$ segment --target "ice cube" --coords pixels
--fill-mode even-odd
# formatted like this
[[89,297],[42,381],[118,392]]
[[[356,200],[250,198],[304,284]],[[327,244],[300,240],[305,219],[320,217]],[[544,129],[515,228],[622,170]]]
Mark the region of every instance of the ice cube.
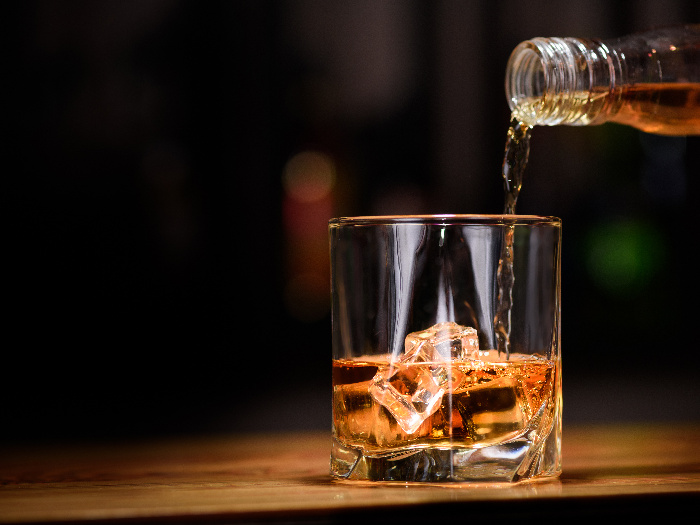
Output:
[[[450,407],[457,412],[461,421],[459,425],[468,438],[484,444],[501,443],[523,435],[539,427],[544,418],[548,417],[546,408],[552,397],[552,377],[554,364],[538,354],[526,354],[512,353],[506,358],[505,353],[494,350],[478,352],[480,361],[475,359],[458,365],[465,374],[465,379],[458,388],[453,389]],[[453,421],[458,420],[453,413]]]
[[439,409],[444,393],[459,387],[465,376],[457,367],[452,366],[452,361],[471,358],[478,349],[478,341],[476,329],[464,327],[452,322],[438,323],[426,330],[409,334],[405,341],[405,352],[387,368],[378,370],[370,384],[370,393],[374,399],[388,410],[407,434],[414,434],[425,420]]
[[368,442],[381,447],[402,442],[401,436],[405,436],[393,416],[373,399],[369,392],[370,381],[349,384],[339,385],[334,386],[333,406],[334,428],[345,444],[361,446],[367,446]]
[[409,334],[405,340],[405,353],[408,354],[414,351],[420,352],[426,361],[444,361],[473,359],[479,351],[478,334],[474,328],[462,326],[454,322],[442,322],[422,331]]
[[412,434],[416,432],[423,422],[439,408],[445,389],[440,383],[440,377],[435,376],[429,365],[410,363],[406,364],[398,363],[382,371],[377,372],[370,385],[369,389],[373,398],[388,410],[402,429],[408,434]]

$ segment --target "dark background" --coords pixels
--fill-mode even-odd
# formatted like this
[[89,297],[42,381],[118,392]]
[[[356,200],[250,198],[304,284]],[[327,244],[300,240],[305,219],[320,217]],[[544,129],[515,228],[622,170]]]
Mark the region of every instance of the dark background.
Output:
[[[700,5],[696,0],[612,2],[594,1],[210,1],[141,0],[137,1],[19,2],[7,6],[8,35],[3,153],[6,219],[3,255],[2,441],[9,442],[121,439],[172,434],[330,428],[330,330],[326,223],[332,216],[389,213],[500,213],[503,199],[500,171],[509,112],[502,87],[507,56],[520,41],[536,36],[614,37],[660,25],[700,21]],[[562,324],[565,424],[608,421],[699,421],[695,204],[700,176],[700,138],[664,138],[609,124],[585,128],[536,128],[518,212],[560,216],[564,222]],[[333,177],[331,186],[289,175],[294,159],[317,159]]]

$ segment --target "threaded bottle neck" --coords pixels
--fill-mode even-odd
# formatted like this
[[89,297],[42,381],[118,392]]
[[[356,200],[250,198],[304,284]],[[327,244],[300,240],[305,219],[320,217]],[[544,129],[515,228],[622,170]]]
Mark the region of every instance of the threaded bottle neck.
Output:
[[595,124],[605,120],[605,114],[614,101],[612,95],[620,71],[619,62],[604,44],[595,41],[570,38],[534,38],[518,45],[512,53],[507,65],[505,89],[509,105],[515,118],[528,125],[556,125],[560,124],[579,125]]

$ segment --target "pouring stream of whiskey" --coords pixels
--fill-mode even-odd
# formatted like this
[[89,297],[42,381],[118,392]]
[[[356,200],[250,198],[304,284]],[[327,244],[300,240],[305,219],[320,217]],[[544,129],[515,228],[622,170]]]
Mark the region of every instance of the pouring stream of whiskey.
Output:
[[[513,288],[515,280],[513,265],[514,233],[515,229],[513,225],[509,225],[506,229],[504,242],[502,246],[497,273],[498,295],[494,323],[498,352],[505,353],[506,359],[510,357],[511,314],[513,301]],[[522,184],[523,173],[527,164],[529,153],[531,127],[512,117],[507,135],[502,172],[504,187],[505,199],[504,214],[509,215],[515,214],[516,204]]]
[[504,183],[505,199],[504,214],[515,214],[515,209],[522,183],[523,173],[527,164],[528,160],[530,145],[531,127],[521,122],[516,118],[512,117],[508,131],[505,148],[505,152],[502,170],[502,175]]

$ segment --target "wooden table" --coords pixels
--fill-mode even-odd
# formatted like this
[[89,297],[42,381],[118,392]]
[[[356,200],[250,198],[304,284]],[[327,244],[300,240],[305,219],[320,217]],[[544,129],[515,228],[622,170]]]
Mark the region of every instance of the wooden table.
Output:
[[482,519],[513,518],[525,523],[524,518],[585,517],[598,520],[611,516],[663,517],[682,516],[700,502],[700,425],[669,425],[564,427],[564,472],[559,480],[515,485],[488,483],[433,486],[426,484],[355,484],[331,481],[328,475],[330,433],[302,433],[256,436],[221,436],[115,444],[32,447],[4,451],[0,463],[0,523],[266,523],[283,522],[316,523],[400,523],[460,519],[454,523],[470,524]]

